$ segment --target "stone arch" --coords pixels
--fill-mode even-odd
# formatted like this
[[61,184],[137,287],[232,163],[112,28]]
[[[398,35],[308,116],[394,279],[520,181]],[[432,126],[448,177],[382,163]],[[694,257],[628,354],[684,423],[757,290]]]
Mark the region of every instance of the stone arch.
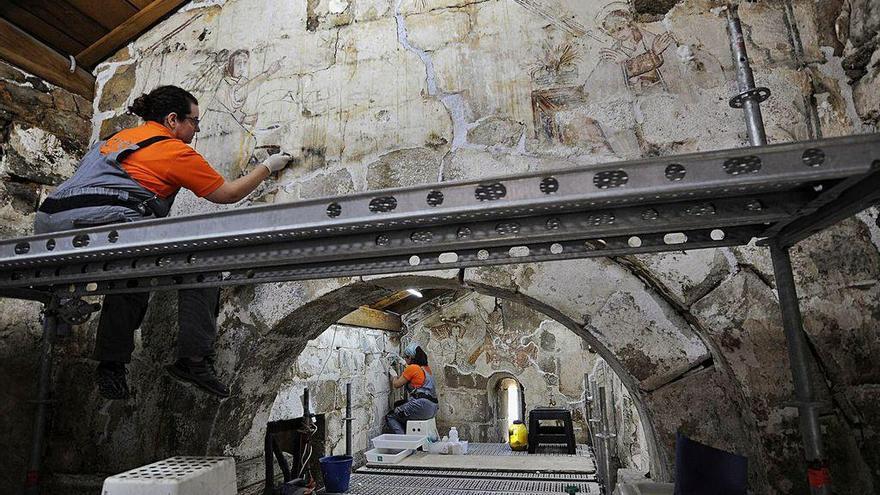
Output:
[[[643,422],[654,479],[670,479],[676,425],[719,409],[734,411],[741,409],[721,372],[712,371],[707,402],[696,404],[679,398],[681,378],[710,357],[710,352],[688,324],[673,308],[630,272],[608,259],[591,259],[427,272],[420,274],[378,276],[256,286],[247,298],[258,303],[252,310],[240,309],[249,305],[233,303],[234,311],[245,312],[254,323],[248,342],[231,344],[235,346],[233,396],[214,411],[202,443],[207,453],[259,451],[261,426],[268,417],[273,400],[281,385],[281,375],[274,371],[290,367],[308,340],[313,339],[341,317],[356,308],[407,287],[466,289],[518,302],[551,317],[583,338],[615,371],[634,400]],[[725,427],[741,431],[734,417]]]

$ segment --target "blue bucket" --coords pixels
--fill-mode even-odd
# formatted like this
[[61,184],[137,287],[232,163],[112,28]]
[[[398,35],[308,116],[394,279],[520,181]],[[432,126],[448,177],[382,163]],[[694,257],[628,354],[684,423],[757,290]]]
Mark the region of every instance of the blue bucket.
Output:
[[344,493],[349,490],[350,478],[353,457],[346,455],[338,455],[336,456],[326,456],[319,459],[320,468],[324,479],[326,492],[331,493]]

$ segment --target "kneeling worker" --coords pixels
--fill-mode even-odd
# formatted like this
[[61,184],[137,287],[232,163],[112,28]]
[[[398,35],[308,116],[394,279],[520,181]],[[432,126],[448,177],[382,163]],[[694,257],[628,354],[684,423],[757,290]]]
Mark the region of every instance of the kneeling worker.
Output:
[[427,361],[427,355],[421,347],[414,343],[410,343],[405,349],[404,356],[407,365],[401,375],[397,376],[393,370],[388,370],[393,379],[392,384],[394,388],[406,387],[408,398],[396,404],[393,410],[386,415],[385,431],[389,433],[405,434],[406,421],[410,420],[421,421],[435,417],[438,407],[438,402],[433,375]]
[[[190,145],[199,127],[199,107],[195,97],[183,89],[173,86],[162,86],[135,99],[128,111],[143,118],[143,125],[121,131],[92,147],[80,163],[74,175],[62,184],[39,207],[35,221],[35,230],[38,234],[148,219],[167,216],[178,191],[185,188],[213,203],[235,203],[249,194],[268,176],[284,168],[290,162],[290,155],[274,154],[246,175],[228,182]],[[216,396],[227,397],[230,391],[216,376],[213,366],[213,347],[217,332],[216,323],[219,307],[219,287],[178,290],[179,331],[177,361],[165,369],[175,378],[191,383]],[[130,393],[125,374],[134,346],[134,333],[144,319],[150,293],[106,295],[98,326],[94,358],[99,361],[95,378],[100,394],[107,399],[127,399]]]

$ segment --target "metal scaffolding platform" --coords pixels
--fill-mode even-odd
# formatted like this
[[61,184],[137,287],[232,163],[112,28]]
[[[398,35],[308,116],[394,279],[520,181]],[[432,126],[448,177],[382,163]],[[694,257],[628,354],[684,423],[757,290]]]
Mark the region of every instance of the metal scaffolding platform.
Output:
[[880,135],[875,134],[640,160],[482,180],[435,184],[293,203],[234,209],[216,213],[114,225],[14,239],[0,243],[0,289],[6,297],[35,298],[41,293],[70,296],[282,281],[566,259],[738,245],[772,235],[785,247],[880,200]]

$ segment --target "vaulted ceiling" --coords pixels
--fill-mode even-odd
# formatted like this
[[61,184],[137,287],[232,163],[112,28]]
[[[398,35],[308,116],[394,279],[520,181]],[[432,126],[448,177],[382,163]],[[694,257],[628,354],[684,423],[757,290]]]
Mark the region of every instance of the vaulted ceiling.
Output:
[[94,89],[94,78],[91,74],[92,69],[119,49],[183,5],[188,0],[0,0],[0,58],[49,82],[91,99]]

